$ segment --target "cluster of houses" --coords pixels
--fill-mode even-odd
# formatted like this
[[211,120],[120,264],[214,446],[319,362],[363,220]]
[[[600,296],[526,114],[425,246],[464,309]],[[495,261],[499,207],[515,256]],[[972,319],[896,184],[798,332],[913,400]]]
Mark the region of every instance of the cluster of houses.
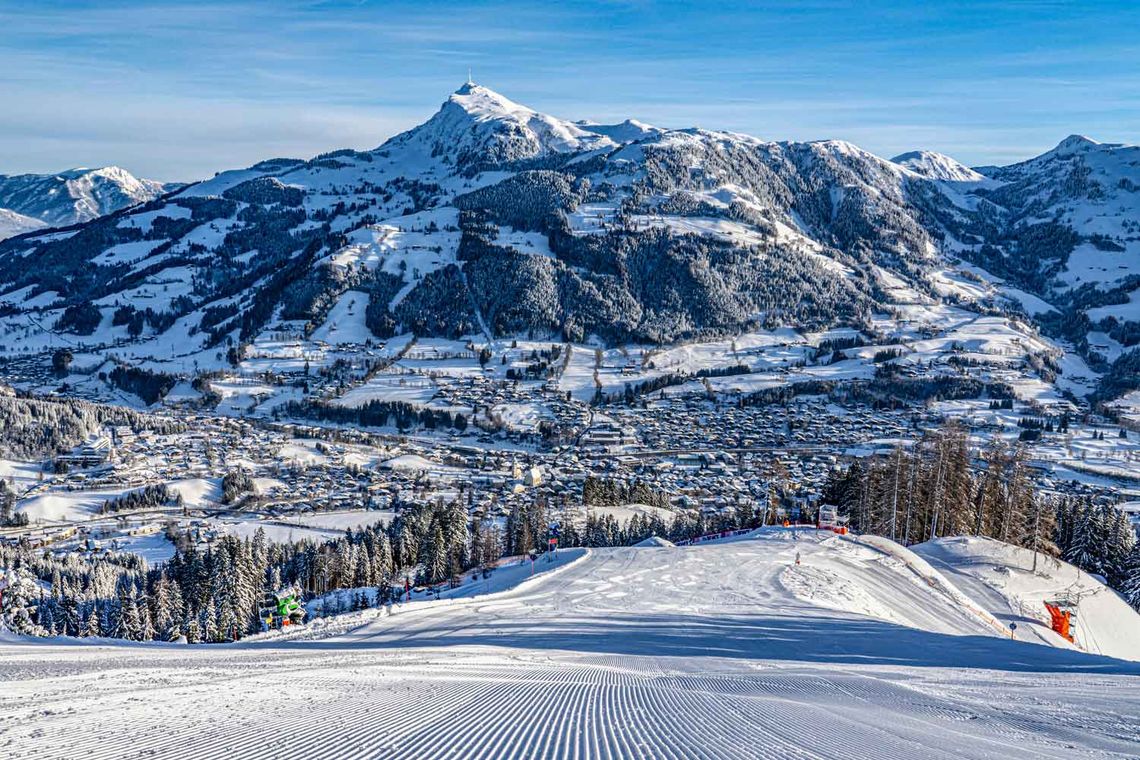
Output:
[[[41,490],[115,490],[193,479],[216,481],[235,469],[244,469],[259,482],[255,492],[236,505],[219,504],[220,491],[174,516],[185,526],[194,527],[196,540],[207,544],[216,534],[208,520],[237,510],[252,519],[282,519],[309,512],[356,510],[397,511],[408,504],[461,499],[474,518],[503,519],[515,505],[541,500],[555,510],[581,508],[584,480],[598,476],[626,484],[637,482],[668,495],[671,509],[715,513],[775,504],[788,515],[814,507],[827,476],[849,456],[888,450],[900,439],[912,439],[937,422],[936,415],[916,407],[888,411],[850,402],[840,407],[823,396],[802,396],[785,403],[754,405],[717,402],[699,395],[653,394],[627,406],[619,403],[593,409],[547,383],[507,381],[490,373],[474,373],[442,382],[431,406],[472,411],[469,431],[418,431],[409,436],[188,413],[179,415],[188,430],[171,436],[116,427],[55,460],[57,473]],[[521,405],[537,409],[545,427],[513,423],[503,411]],[[41,525],[35,539],[49,543],[73,538]],[[148,528],[119,522],[119,532]]]
[[912,410],[878,410],[861,405],[838,408],[824,397],[801,397],[788,404],[772,404],[760,406],[712,405],[697,397],[671,397],[651,401],[649,410],[614,408],[606,411],[617,425],[633,431],[643,448],[651,451],[668,450],[691,450],[696,451],[770,448],[781,450],[821,448],[837,451],[879,440],[913,435],[922,418]]

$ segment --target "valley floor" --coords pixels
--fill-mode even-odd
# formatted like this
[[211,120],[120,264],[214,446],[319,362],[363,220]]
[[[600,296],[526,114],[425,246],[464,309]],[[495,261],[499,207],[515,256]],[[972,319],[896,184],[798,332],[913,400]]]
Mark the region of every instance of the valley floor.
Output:
[[829,534],[773,530],[754,538],[705,546],[593,550],[582,559],[501,594],[399,611],[322,640],[271,639],[228,646],[0,644],[0,748],[7,757],[334,758],[1007,758],[1136,757],[1140,752],[1140,664],[999,638],[988,616],[965,608],[896,557]]

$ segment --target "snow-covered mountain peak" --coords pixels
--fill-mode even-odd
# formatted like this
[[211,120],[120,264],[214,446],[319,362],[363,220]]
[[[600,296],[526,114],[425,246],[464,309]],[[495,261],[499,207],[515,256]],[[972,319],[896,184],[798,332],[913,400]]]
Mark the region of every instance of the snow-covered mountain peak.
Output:
[[152,181],[146,180],[141,180],[122,167],[114,165],[101,167],[92,169],[76,169],[80,176],[97,177],[115,181],[125,184],[141,184]]
[[[898,164],[887,160],[863,148],[848,141],[840,139],[827,139],[807,142],[802,144],[806,149],[816,156],[825,157],[846,166],[860,166],[873,169],[884,177],[902,177],[905,173]],[[794,147],[795,143],[786,143]]]
[[56,173],[55,177],[69,182],[80,181],[88,183],[92,183],[102,180],[110,182],[124,188],[144,188],[163,184],[150,180],[143,180],[136,177],[126,169],[115,165],[93,168],[87,167],[77,167]]
[[1049,153],[1060,156],[1070,155],[1087,152],[1098,147],[1101,143],[1079,134],[1074,134],[1067,137],[1063,140]]
[[51,174],[0,175],[0,206],[49,225],[65,225],[88,221],[119,209],[152,200],[171,188],[160,182],[138,178],[123,168],[116,166],[93,168],[81,167]]
[[398,136],[380,148],[385,151],[397,146],[407,149],[423,151],[436,158],[458,165],[506,163],[553,153],[574,152],[615,146],[619,144],[607,136],[586,130],[571,122],[541,113],[517,103],[485,86],[467,82],[452,94],[433,117],[423,124]]
[[873,155],[864,149],[846,140],[840,139],[824,139],[820,140],[814,140],[806,143],[822,151],[838,155],[853,155],[858,156],[869,155]]
[[163,183],[136,177],[128,171],[120,167],[112,165],[93,169],[79,169],[73,179],[77,187],[94,188],[101,184],[110,186],[129,198],[141,202],[147,200],[162,192],[164,187]]
[[514,115],[530,116],[537,113],[531,109],[514,102],[494,90],[468,81],[449,97],[449,102],[457,104],[477,120],[505,118]]
[[891,159],[893,163],[900,165],[928,179],[955,182],[979,182],[985,179],[984,175],[943,154],[930,151],[918,150],[901,154]]

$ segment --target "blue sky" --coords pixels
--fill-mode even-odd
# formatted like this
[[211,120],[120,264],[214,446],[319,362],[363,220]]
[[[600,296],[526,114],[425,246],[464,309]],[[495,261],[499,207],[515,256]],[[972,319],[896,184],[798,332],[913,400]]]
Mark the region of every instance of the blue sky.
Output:
[[0,163],[0,173],[52,171],[79,165],[119,164],[142,176],[185,181],[278,155],[304,157],[340,147],[368,148],[429,117],[472,67],[477,81],[533,108],[567,118],[605,121],[633,117],[668,127],[700,126],[746,132],[768,140],[844,138],[886,157],[919,147],[944,152],[972,165],[1010,162],[1043,152],[1074,131],[1107,142],[1140,142],[1140,3],[998,2],[651,2],[647,0],[576,0],[572,2],[246,2],[0,2]]

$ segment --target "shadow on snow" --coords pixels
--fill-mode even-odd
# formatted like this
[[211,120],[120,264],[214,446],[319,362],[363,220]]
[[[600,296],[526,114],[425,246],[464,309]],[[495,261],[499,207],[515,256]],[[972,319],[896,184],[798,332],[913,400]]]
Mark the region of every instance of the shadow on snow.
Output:
[[1060,672],[1140,675],[1140,663],[990,636],[956,636],[930,632],[872,619],[851,619],[822,616],[719,616],[715,618],[693,615],[607,615],[603,617],[576,617],[569,621],[540,618],[517,621],[483,621],[473,612],[461,621],[446,620],[438,627],[400,628],[400,615],[385,619],[382,626],[367,626],[334,639],[321,641],[266,643],[273,648],[368,649],[441,648],[459,646],[485,646],[620,655],[676,657],[716,657],[829,664],[859,664],[917,667],[975,668],[1020,672]]

